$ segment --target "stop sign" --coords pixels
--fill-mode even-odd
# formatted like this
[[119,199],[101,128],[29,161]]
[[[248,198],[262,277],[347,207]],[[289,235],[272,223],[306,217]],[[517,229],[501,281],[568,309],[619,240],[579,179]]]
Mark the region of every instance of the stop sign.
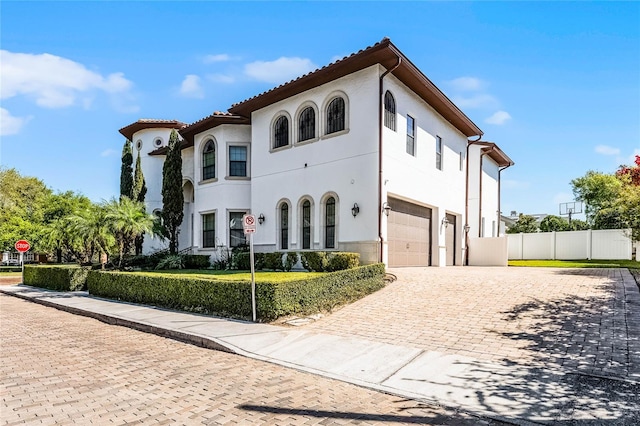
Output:
[[20,252],[23,253],[28,251],[31,247],[28,241],[24,240],[20,240],[15,243],[15,249]]

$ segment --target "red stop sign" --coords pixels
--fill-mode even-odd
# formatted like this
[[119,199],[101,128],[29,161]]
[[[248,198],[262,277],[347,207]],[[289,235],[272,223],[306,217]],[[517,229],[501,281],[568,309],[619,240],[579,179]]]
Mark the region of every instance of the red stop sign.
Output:
[[18,251],[23,253],[28,251],[31,247],[28,241],[24,240],[20,240],[15,243],[15,249]]

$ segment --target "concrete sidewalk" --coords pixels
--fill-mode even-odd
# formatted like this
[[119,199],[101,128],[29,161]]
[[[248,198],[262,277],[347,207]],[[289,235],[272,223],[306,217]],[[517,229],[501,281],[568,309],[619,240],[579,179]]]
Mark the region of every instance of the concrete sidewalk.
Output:
[[510,363],[490,361],[350,337],[344,337],[300,329],[253,323],[174,311],[96,298],[84,292],[64,293],[20,285],[0,287],[1,292],[74,313],[95,318],[110,324],[120,325],[156,334],[285,366],[408,398],[437,403],[479,415],[520,424],[536,423],[581,422],[615,424],[632,424],[640,419],[637,401],[640,384],[632,380],[609,380],[581,375],[576,372],[554,371]]

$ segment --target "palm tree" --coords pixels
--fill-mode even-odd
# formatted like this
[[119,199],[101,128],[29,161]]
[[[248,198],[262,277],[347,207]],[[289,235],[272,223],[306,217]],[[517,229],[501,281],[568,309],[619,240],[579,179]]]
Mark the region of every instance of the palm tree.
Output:
[[144,233],[153,234],[154,228],[154,218],[151,214],[146,213],[144,203],[132,200],[127,197],[122,197],[120,200],[112,199],[102,204],[104,211],[104,220],[107,227],[115,238],[119,254],[118,268],[121,268],[124,255],[127,254],[127,248],[131,246],[131,242]]
[[76,256],[81,263],[90,263],[96,253],[108,253],[115,243],[114,237],[110,232],[106,218],[106,212],[102,205],[92,205],[90,208],[79,211],[68,218],[69,223],[67,232],[70,232],[72,236],[71,246],[78,249]]

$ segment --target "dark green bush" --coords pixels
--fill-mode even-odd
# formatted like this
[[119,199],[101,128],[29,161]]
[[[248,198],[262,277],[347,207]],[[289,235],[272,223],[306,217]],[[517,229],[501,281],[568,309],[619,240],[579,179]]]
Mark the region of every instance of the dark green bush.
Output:
[[286,255],[284,262],[284,270],[288,272],[289,272],[298,261],[298,254],[295,252],[287,252]]
[[302,265],[307,271],[320,272],[324,272],[327,264],[327,257],[325,252],[321,251],[310,251],[306,252],[301,252],[301,261]]
[[0,266],[0,272],[21,272],[22,270],[21,266]]
[[23,283],[27,285],[59,291],[78,291],[87,289],[87,276],[92,266],[81,267],[76,265],[41,265],[35,266],[29,265],[25,265]]
[[184,265],[186,269],[205,269],[211,267],[210,256],[208,255],[184,255]]
[[283,252],[273,252],[269,253],[264,253],[264,268],[276,271],[280,270],[284,271],[283,256]]
[[180,255],[176,254],[170,254],[163,257],[155,268],[159,270],[175,270],[184,268],[184,257]]
[[343,252],[335,252],[337,253],[332,253],[328,256],[328,260],[326,270],[330,272],[344,270],[354,268],[360,265],[360,257],[359,253]]
[[[89,291],[93,295],[131,302],[155,305],[175,309],[219,315],[236,318],[251,318],[251,284],[246,281],[216,281],[214,276],[210,279],[192,278],[188,275],[167,276],[159,274],[91,271],[87,280]],[[279,282],[256,282],[257,315],[260,320],[271,320],[285,315],[313,313],[332,309],[336,306],[354,301],[383,287],[384,264],[375,264],[293,281]]]
[[232,266],[231,264],[232,269],[241,270],[251,270],[250,259],[250,252],[239,252],[234,254],[232,258]]

